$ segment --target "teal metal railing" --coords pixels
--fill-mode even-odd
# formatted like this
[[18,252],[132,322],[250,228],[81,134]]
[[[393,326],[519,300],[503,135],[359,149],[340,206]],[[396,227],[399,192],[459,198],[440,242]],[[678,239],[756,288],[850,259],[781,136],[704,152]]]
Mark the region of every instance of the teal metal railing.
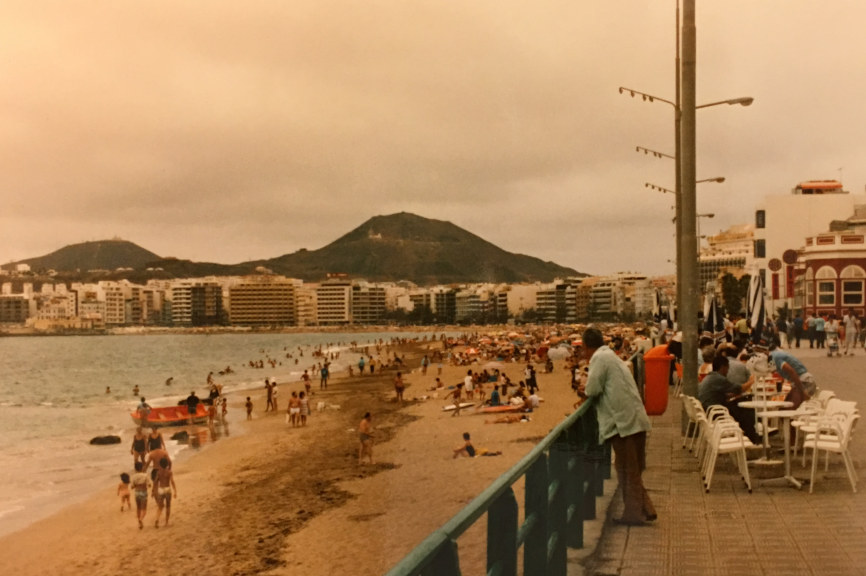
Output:
[[[598,444],[598,427],[595,408],[592,401],[587,401],[578,410],[563,421],[528,454],[443,526],[432,534],[388,572],[388,576],[457,576],[461,574],[457,540],[474,523],[487,513],[487,574],[497,576],[516,576],[518,572],[518,559],[521,546],[523,553],[523,575],[566,576],[567,548],[582,548],[584,544],[583,521],[596,518],[596,498],[603,494],[603,480],[610,477],[610,447]],[[519,508],[513,487],[524,475],[524,521],[519,524]]]

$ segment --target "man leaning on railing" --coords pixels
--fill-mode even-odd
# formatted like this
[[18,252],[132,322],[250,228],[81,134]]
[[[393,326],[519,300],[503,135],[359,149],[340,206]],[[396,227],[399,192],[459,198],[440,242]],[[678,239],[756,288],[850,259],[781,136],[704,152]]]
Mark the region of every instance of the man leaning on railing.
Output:
[[583,335],[584,356],[589,360],[589,373],[585,387],[585,394],[596,401],[600,444],[610,440],[615,456],[615,466],[625,507],[621,518],[613,519],[615,523],[629,525],[642,525],[657,518],[655,509],[642,482],[642,473],[646,466],[645,457],[646,434],[651,425],[633,378],[625,363],[604,343],[603,335],[598,329],[588,328]]

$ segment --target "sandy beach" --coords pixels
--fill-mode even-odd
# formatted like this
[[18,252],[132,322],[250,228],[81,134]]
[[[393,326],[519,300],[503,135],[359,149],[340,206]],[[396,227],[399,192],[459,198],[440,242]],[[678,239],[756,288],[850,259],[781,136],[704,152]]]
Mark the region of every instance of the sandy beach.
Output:
[[[280,412],[266,415],[264,391],[254,393],[254,420],[244,424],[248,431],[212,443],[174,466],[179,498],[173,501],[170,527],[153,528],[157,508],[151,499],[144,529],[138,530],[134,511],[120,512],[114,486],[47,519],[0,539],[3,552],[0,568],[4,573],[109,576],[132,570],[142,574],[175,574],[192,571],[204,574],[382,574],[535,446],[571,410],[575,399],[561,360],[552,374],[537,373],[543,404],[528,423],[485,424],[494,418],[465,411],[457,418],[442,410],[444,392],[422,401],[437,376],[436,364],[422,376],[419,361],[428,346],[439,347],[439,342],[411,344],[398,350],[407,357],[405,405],[394,402],[393,370],[376,376],[335,374],[327,391],[318,391],[315,383],[308,426],[295,429],[285,423],[285,405],[290,392],[304,389],[300,383],[279,383]],[[358,423],[367,410],[373,413],[375,464],[358,466]],[[480,543],[485,529],[483,522],[460,540],[461,558],[470,565],[482,562],[485,552]],[[476,448],[502,452],[502,456],[452,459],[452,449],[461,443],[462,432],[470,432]],[[229,397],[229,421],[234,429],[244,417],[243,396]],[[468,367],[444,366],[441,378],[448,386],[461,381]],[[515,383],[522,379],[523,363],[506,363],[503,370]],[[314,409],[319,401],[328,405],[321,413]],[[483,361],[470,367],[479,371]],[[118,462],[119,471],[129,463]]]

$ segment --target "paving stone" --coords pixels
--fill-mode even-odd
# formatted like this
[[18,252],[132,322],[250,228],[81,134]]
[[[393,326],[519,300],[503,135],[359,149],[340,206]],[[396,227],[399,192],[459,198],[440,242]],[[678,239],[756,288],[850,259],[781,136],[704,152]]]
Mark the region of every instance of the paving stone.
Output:
[[[866,489],[853,494],[840,459],[831,457],[830,471],[824,472],[822,459],[813,494],[809,494],[807,485],[801,490],[780,486],[756,486],[750,495],[730,462],[719,460],[710,494],[704,493],[696,457],[681,447],[680,402],[671,399],[667,414],[652,418],[654,429],[648,440],[648,467],[644,475],[644,481],[659,512],[659,519],[653,527],[606,530],[598,549],[606,555],[604,562],[596,564],[584,573],[595,576],[642,576],[659,574],[681,576],[808,576],[866,574]],[[820,382],[833,382],[831,388],[838,397],[866,405],[866,387],[861,384],[862,363],[843,364],[822,357],[816,352],[801,349],[795,352]],[[858,470],[866,469],[866,440],[855,434],[850,447]],[[794,457],[793,474],[807,480],[812,469],[800,466],[800,457]],[[774,448],[781,445],[781,438],[773,437]],[[613,499],[620,507],[622,499]]]

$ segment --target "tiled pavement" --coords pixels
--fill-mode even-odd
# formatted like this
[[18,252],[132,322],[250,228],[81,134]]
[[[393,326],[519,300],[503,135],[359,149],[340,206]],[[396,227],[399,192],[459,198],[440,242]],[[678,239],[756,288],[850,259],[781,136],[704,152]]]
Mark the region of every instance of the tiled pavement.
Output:
[[[680,416],[681,403],[672,399],[665,416],[654,417],[644,480],[660,516],[657,522],[645,527],[622,527],[606,522],[595,553],[583,561],[582,574],[598,576],[701,575],[737,576],[854,575],[866,575],[866,483],[858,493],[853,494],[840,458],[831,454],[830,470],[825,473],[821,459],[813,495],[808,493],[808,483],[802,490],[776,485],[761,486],[760,479],[753,478],[753,493],[749,493],[728,457],[719,460],[710,494],[703,491],[696,458],[682,447]],[[866,406],[866,354],[859,348],[855,357],[827,358],[823,351],[802,349],[793,351],[815,375],[822,388],[833,390],[841,398]],[[866,454],[866,430],[861,426],[851,443],[852,456],[861,475]],[[795,477],[808,479],[810,459],[804,469],[797,458],[791,466]],[[608,518],[620,515],[622,503],[618,495],[612,499]]]

